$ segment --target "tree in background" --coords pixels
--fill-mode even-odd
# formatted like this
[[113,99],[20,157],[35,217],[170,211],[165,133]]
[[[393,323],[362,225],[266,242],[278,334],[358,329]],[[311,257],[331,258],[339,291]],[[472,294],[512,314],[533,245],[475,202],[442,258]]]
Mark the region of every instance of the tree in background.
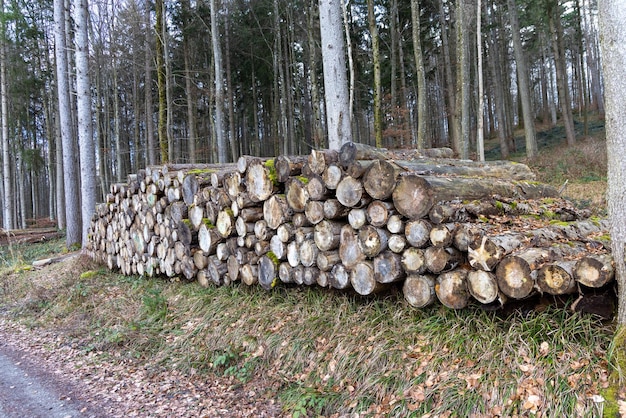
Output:
[[63,0],[54,0],[54,20],[55,52],[57,71],[58,114],[60,125],[63,158],[64,188],[66,223],[66,243],[69,248],[81,243],[81,234],[82,226],[79,207],[79,195],[76,163],[75,156],[75,143],[72,126],[71,115],[67,49],[67,38],[65,8]]
[[333,149],[338,149],[346,142],[352,139],[350,120],[350,112],[348,86],[346,73],[345,42],[343,38],[342,12],[340,0],[320,0],[319,4],[320,14],[320,26],[322,50],[326,110],[328,137],[328,148]]
[[9,136],[9,132],[8,95],[7,64],[6,31],[6,17],[4,7],[4,2],[0,1],[1,24],[0,31],[0,83],[1,129],[3,168],[2,172],[3,180],[3,229],[10,230],[15,228],[14,203],[13,184],[12,184]]
[[88,11],[88,0],[74,0],[75,45],[77,106],[78,133],[81,181],[80,180],[81,195],[82,241],[82,246],[86,246],[88,231],[92,216],[95,209],[96,199],[96,175],[95,152],[92,122],[92,107],[91,86],[89,72]]

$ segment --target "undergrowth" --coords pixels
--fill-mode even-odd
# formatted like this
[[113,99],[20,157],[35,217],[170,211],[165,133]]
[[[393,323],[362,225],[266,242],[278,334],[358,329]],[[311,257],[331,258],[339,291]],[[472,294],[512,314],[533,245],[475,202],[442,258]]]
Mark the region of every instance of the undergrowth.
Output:
[[42,272],[15,272],[1,276],[3,283],[11,280],[13,292],[2,292],[0,303],[11,316],[31,327],[54,327],[67,330],[74,345],[103,359],[120,358],[188,372],[232,376],[244,383],[263,378],[267,391],[280,400],[286,412],[296,417],[354,413],[397,417],[435,415],[451,412],[458,416],[502,416],[527,415],[541,412],[542,416],[600,416],[601,404],[596,396],[607,383],[609,367],[605,359],[614,329],[591,317],[572,314],[560,307],[525,315],[517,314],[503,318],[475,307],[456,312],[440,306],[417,311],[404,303],[399,292],[372,299],[316,288],[276,288],[271,292],[241,284],[218,288],[114,274],[82,258]]

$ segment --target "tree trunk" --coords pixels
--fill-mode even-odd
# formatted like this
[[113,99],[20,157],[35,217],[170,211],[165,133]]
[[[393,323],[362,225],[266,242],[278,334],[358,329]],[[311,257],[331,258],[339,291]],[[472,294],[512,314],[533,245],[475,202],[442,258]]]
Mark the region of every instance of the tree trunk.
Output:
[[[15,229],[14,191],[11,172],[11,162],[9,134],[8,94],[7,65],[6,26],[6,22],[4,18],[1,23],[0,56],[0,83],[1,119],[2,150],[3,172],[2,171],[4,193],[3,198],[3,229],[8,230]],[[58,37],[57,32],[64,29],[55,27],[55,38],[57,42],[57,48],[61,48]],[[5,14],[4,5],[4,0],[0,4],[2,13]],[[62,64],[57,62],[57,68]],[[67,76],[63,75],[65,81]],[[66,67],[63,71],[68,71]],[[55,13],[57,12],[55,6]]]
[[215,102],[215,132],[217,140],[218,162],[223,164],[227,161],[228,151],[226,141],[224,125],[224,89],[221,48],[220,43],[220,33],[217,20],[218,12],[216,5],[216,0],[210,0],[211,30],[212,48],[213,52],[214,70]]
[[342,35],[341,5],[339,0],[320,0],[319,6],[320,14],[320,25],[326,105],[326,112],[328,136],[328,148],[338,150],[346,142],[352,139],[350,122],[351,118],[349,102],[349,94],[346,76],[345,51],[345,42]]
[[88,240],[88,232],[91,222],[91,218],[94,212],[96,201],[96,173],[95,150],[93,139],[91,85],[89,75],[88,11],[87,0],[74,0],[76,77],[77,85],[77,107],[80,162],[80,173],[82,233],[82,248],[86,247]]

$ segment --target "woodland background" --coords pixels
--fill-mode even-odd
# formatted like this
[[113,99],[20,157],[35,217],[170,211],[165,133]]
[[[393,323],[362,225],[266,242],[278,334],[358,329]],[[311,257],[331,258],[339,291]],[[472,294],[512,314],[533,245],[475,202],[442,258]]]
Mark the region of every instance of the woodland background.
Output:
[[[174,1],[92,0],[88,1],[5,0],[2,5],[1,69],[2,77],[2,174],[3,228],[26,228],[29,219],[51,217],[63,230],[66,219],[65,200],[82,194],[68,187],[68,181],[83,182],[87,178],[79,162],[77,102],[87,97],[93,132],[88,141],[94,146],[97,201],[102,199],[111,184],[147,165],[169,163],[202,163],[236,159],[241,155],[299,154],[327,146],[318,2],[273,0]],[[525,152],[529,160],[537,157],[535,127],[563,124],[569,145],[576,141],[573,116],[578,116],[586,136],[588,112],[603,113],[603,91],[597,31],[597,2],[593,0],[458,0],[454,1],[350,0],[342,3],[353,141],[388,147],[452,147],[460,157],[482,157],[476,147],[483,135],[492,144],[485,153],[488,159],[505,159],[515,152]],[[77,87],[77,43],[80,26],[79,7],[87,14],[89,90]],[[69,111],[60,111],[59,99],[67,92]],[[524,139],[515,138],[514,131],[524,127]],[[55,26],[53,5],[59,7]],[[60,73],[68,76],[66,84],[61,82]]]

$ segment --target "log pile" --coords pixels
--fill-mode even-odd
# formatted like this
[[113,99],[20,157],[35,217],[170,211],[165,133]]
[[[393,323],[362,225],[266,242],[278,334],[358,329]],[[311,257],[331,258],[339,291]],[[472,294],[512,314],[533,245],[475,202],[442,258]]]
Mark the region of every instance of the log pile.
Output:
[[554,188],[534,181],[534,175],[526,165],[504,161],[484,163],[453,159],[449,149],[394,152],[348,143],[339,151],[315,150],[306,156],[282,156],[272,159],[243,156],[234,164],[212,165],[168,165],[148,168],[128,177],[128,183],[112,185],[105,202],[97,206],[92,222],[87,249],[91,257],[127,275],[164,276],[196,280],[204,286],[242,282],[269,290],[279,284],[309,285],[352,290],[361,295],[371,295],[394,286],[401,287],[408,304],[422,308],[438,301],[448,307],[459,310],[473,301],[487,308],[499,308],[509,299],[524,299],[536,294],[594,296],[613,284],[613,262],[602,238],[607,236],[608,222],[589,218],[589,214],[560,198]]

